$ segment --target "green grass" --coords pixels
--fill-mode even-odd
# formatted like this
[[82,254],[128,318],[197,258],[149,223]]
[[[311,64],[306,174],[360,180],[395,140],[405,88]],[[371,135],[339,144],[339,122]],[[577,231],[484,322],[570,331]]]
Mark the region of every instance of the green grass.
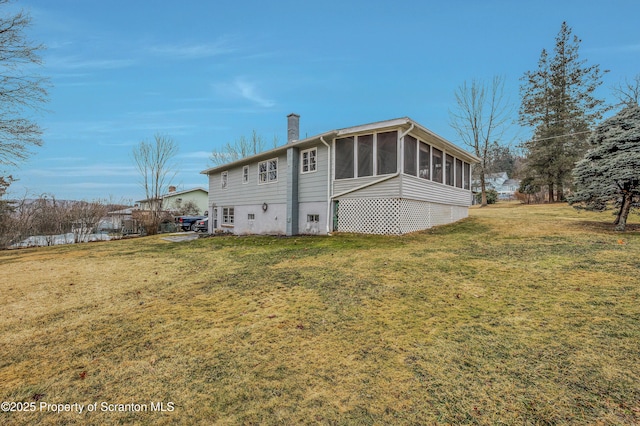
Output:
[[174,412],[114,413],[0,413],[2,424],[317,424],[640,424],[640,219],[634,215],[628,233],[614,233],[610,214],[580,213],[564,205],[540,206],[501,204],[471,211],[468,220],[403,237],[367,236],[340,234],[330,237],[213,237],[185,243],[167,243],[158,237],[94,244],[0,252],[3,281],[0,285],[0,400],[59,403],[175,403]]

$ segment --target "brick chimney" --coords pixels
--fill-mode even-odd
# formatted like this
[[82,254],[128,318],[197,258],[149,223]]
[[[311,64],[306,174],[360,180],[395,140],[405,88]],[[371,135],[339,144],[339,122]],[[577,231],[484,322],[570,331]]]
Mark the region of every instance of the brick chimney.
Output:
[[168,192],[171,193],[176,192],[176,187],[174,186],[169,186],[168,188]]
[[287,143],[291,143],[299,140],[299,123],[300,115],[292,113],[287,116],[288,121],[287,136]]

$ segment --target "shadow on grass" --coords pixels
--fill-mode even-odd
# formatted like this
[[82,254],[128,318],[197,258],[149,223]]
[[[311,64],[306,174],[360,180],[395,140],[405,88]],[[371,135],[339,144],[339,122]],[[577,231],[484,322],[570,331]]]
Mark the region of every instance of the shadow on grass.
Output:
[[636,233],[640,233],[640,224],[633,223],[631,224],[627,223],[625,231],[620,232],[615,230],[616,225],[611,222],[595,221],[579,221],[571,224],[571,226],[575,226],[587,231],[596,232],[603,233],[601,232],[618,234],[621,233],[629,233],[631,232]]

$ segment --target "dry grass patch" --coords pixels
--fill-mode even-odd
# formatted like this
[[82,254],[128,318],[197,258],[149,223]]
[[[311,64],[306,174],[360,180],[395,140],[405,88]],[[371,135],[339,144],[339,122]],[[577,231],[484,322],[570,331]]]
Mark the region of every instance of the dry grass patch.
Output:
[[332,237],[218,237],[183,243],[167,243],[157,237],[87,245],[0,252],[3,276],[0,305],[0,400],[59,403],[175,403],[174,412],[0,413],[2,424],[132,423],[147,424],[437,424],[637,424],[640,420],[640,307],[639,303],[640,235],[635,229],[619,234],[603,223],[610,220],[609,214],[579,213],[564,205],[534,206],[502,205],[471,210],[471,217],[459,223],[403,237],[340,235]]

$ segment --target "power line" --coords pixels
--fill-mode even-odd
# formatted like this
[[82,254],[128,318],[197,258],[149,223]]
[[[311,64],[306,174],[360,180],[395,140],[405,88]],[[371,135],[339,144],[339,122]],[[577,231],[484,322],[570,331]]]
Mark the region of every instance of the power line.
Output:
[[571,136],[583,134],[591,133],[591,131],[583,131],[581,132],[577,132],[566,134],[553,136],[545,138],[535,139],[531,139],[524,142],[535,142],[553,139],[567,136]]

